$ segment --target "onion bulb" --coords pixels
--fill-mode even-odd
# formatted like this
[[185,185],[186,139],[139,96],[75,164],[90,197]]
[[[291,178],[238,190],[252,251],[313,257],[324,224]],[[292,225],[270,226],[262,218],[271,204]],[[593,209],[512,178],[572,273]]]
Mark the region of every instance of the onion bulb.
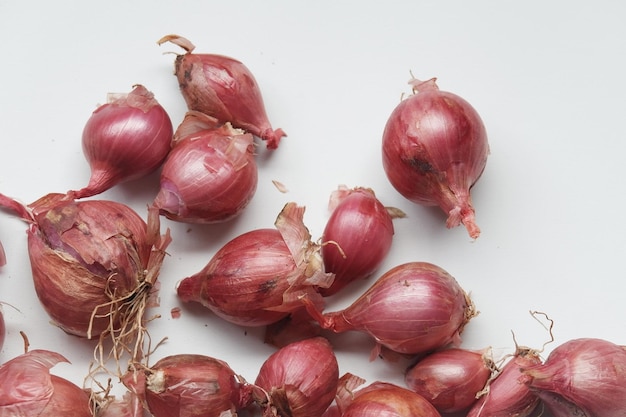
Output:
[[178,55],[175,62],[175,74],[178,80],[181,92],[189,109],[201,112],[217,119],[222,123],[230,122],[234,126],[249,132],[266,141],[267,149],[276,149],[285,133],[282,129],[273,130],[268,118],[260,89],[253,75],[247,67],[239,61],[226,56],[213,54],[196,54],[192,53],[195,47],[189,40],[177,35],[167,35],[158,41],[159,44],[170,42],[183,48],[187,53]]
[[155,417],[215,417],[236,416],[236,412],[249,406],[252,402],[251,386],[235,373],[226,362],[209,356],[194,354],[178,354],[165,357],[146,369],[132,369],[122,376],[122,383],[143,401],[148,411]]
[[538,352],[528,348],[518,347],[515,353],[495,375],[489,382],[486,388],[478,400],[470,409],[467,417],[529,417],[539,404],[539,398],[529,389],[527,384],[530,378],[523,373],[522,369],[541,363]]
[[83,152],[91,168],[91,175],[88,185],[83,189],[70,192],[75,199],[93,196],[101,193],[119,183],[140,178],[157,170],[162,164],[170,149],[173,133],[172,123],[165,109],[158,103],[153,94],[141,85],[136,85],[130,93],[118,94],[109,94],[107,103],[98,107],[85,124],[82,136]]
[[456,348],[449,348],[429,354],[410,367],[405,376],[405,381],[408,388],[418,393],[428,400],[442,413],[455,413],[469,408],[476,400],[477,395],[486,385],[494,369],[495,365],[485,352],[479,352]]
[[255,193],[258,180],[257,166],[253,154],[253,136],[238,129],[234,129],[227,123],[221,127],[196,131],[178,139],[163,165],[160,177],[160,189],[155,199],[154,204],[161,214],[172,220],[190,223],[215,223],[229,220],[241,213],[251,200]]
[[55,324],[69,334],[87,338],[110,336],[116,347],[140,346],[144,330],[142,323],[144,310],[152,303],[156,303],[156,283],[166,248],[170,242],[169,231],[164,236],[159,236],[159,215],[152,209],[147,223],[130,207],[117,202],[102,200],[89,200],[75,201],[62,194],[48,194],[30,205],[25,206],[10,198],[0,194],[0,206],[13,210],[30,226],[28,230],[28,248],[35,290],[40,302]]
[[329,329],[337,333],[354,330],[366,333],[373,337],[378,345],[372,353],[372,359],[378,353],[381,346],[398,353],[415,355],[430,352],[451,344],[458,345],[461,341],[460,334],[467,323],[476,313],[473,303],[467,294],[450,274],[438,266],[424,262],[410,262],[395,267],[385,273],[351,305],[340,311],[323,313],[304,297],[303,301],[311,315],[324,329]]
[[320,417],[331,404],[335,396],[339,379],[338,363],[330,343],[324,337],[315,337],[291,343],[271,355],[262,365],[254,385],[265,394],[256,400],[265,410],[265,415],[269,417]]
[[409,82],[413,85],[414,94],[403,100],[393,111],[388,119],[383,133],[382,152],[384,170],[392,186],[407,199],[417,204],[439,206],[447,215],[447,228],[464,224],[471,238],[479,237],[480,230],[475,221],[475,213],[470,194],[470,190],[483,173],[489,152],[486,130],[478,113],[466,100],[452,93],[440,91],[434,78],[424,82],[414,79]]
[[351,282],[368,277],[376,271],[385,259],[390,250],[394,233],[393,218],[403,217],[404,213],[397,209],[385,207],[376,197],[372,189],[361,187],[349,189],[345,186],[341,186],[331,194],[329,205],[331,213],[324,230],[322,238],[323,244],[321,250],[326,272],[335,273],[335,278],[332,285],[328,288],[319,290],[322,295],[329,296],[336,293]]
[[232,323],[245,326],[263,326],[277,322],[303,306],[299,300],[305,294],[315,302],[320,302],[321,297],[315,288],[329,286],[334,276],[324,273],[318,246],[309,241],[311,237],[303,222],[304,208],[293,203],[288,203],[277,217],[274,229],[258,229],[247,232],[231,240],[218,250],[204,268],[197,273],[182,280],[177,287],[178,297],[185,302],[194,301],[202,304],[218,316]]
[[556,395],[550,397],[554,403],[560,403],[562,407],[577,410],[584,410],[585,416],[602,417],[623,417],[626,413],[626,347],[617,345],[606,340],[591,338],[581,338],[567,341],[553,349],[544,363],[526,367],[523,372],[529,379],[528,386],[539,395],[544,392]]

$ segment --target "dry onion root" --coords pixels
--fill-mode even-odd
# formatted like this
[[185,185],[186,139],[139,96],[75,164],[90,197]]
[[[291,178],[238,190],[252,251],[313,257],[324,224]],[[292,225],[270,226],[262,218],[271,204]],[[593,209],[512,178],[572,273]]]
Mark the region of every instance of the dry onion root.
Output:
[[57,326],[69,334],[98,341],[95,352],[98,369],[102,370],[105,362],[112,358],[118,362],[125,353],[137,360],[142,358],[146,333],[144,313],[149,306],[156,304],[157,280],[167,247],[171,240],[169,231],[160,236],[159,214],[154,210],[148,210],[148,224],[130,207],[113,201],[97,200],[74,201],[64,194],[49,194],[26,206],[13,199],[0,194],[0,206],[14,211],[28,224],[28,250],[36,293],[43,307]]

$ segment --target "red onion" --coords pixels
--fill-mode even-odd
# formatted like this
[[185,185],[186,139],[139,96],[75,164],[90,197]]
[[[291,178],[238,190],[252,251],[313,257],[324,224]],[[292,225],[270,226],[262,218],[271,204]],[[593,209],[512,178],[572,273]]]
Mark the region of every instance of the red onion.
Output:
[[257,168],[253,153],[253,138],[251,134],[244,134],[241,130],[233,129],[228,123],[219,128],[201,130],[181,138],[172,149],[162,168],[160,182],[160,190],[155,200],[154,204],[164,216],[172,220],[190,223],[213,223],[226,221],[241,213],[255,194],[258,179]]
[[[338,392],[337,401],[339,412],[330,409],[328,416],[356,417],[440,417],[439,411],[422,396],[408,389],[389,383],[377,381],[361,389],[355,391],[349,387]],[[348,374],[343,376],[340,384],[346,380],[346,376],[352,376]],[[362,379],[356,377],[356,383],[362,383]]]
[[110,336],[117,347],[125,347],[135,342],[140,343],[143,332],[141,321],[145,309],[155,298],[155,286],[166,248],[170,242],[169,231],[163,236],[159,236],[159,215],[154,211],[150,211],[148,225],[137,213],[127,206],[113,201],[97,200],[74,201],[61,194],[49,194],[27,206],[0,194],[0,207],[12,209],[25,221],[30,224],[28,232],[28,248],[36,293],[43,307],[57,325],[67,333],[87,338]]
[[622,417],[626,415],[626,348],[605,340],[592,338],[581,338],[568,341],[556,347],[550,354],[544,364],[526,367],[524,372],[529,378],[528,386],[539,393],[548,392],[561,396],[564,401],[584,411],[588,416],[601,417]]
[[263,326],[277,322],[302,305],[298,298],[306,294],[314,300],[322,299],[315,287],[329,286],[332,281],[332,275],[324,273],[318,246],[311,243],[309,231],[303,224],[304,208],[289,202],[280,213],[275,223],[276,229],[258,229],[243,234],[226,243],[213,257],[201,271],[182,280],[177,287],[178,296],[185,302],[192,301],[199,302],[217,315],[232,323],[247,326]]
[[239,61],[222,55],[208,54],[192,54],[195,47],[189,40],[177,35],[167,35],[158,41],[159,44],[171,42],[183,48],[187,53],[177,56],[175,63],[175,71],[181,91],[189,109],[199,111],[215,118],[223,123],[230,122],[234,126],[245,130],[266,141],[268,149],[276,149],[282,137],[287,135],[282,129],[273,130],[267,116],[263,99],[258,85],[253,75],[247,67]]
[[322,238],[323,244],[321,251],[326,272],[335,273],[335,280],[329,288],[319,290],[322,295],[329,296],[334,294],[353,281],[365,278],[375,272],[382,263],[390,250],[394,233],[392,219],[396,217],[403,217],[404,213],[397,209],[385,208],[371,189],[359,187],[351,189],[341,185],[331,196],[329,206],[332,212],[325,227]]
[[91,176],[88,186],[78,191],[69,192],[77,199],[99,194],[119,183],[140,178],[153,172],[160,167],[169,151],[173,133],[172,123],[167,113],[150,92],[143,85],[136,85],[129,94],[109,94],[107,103],[97,108],[88,120],[82,133],[82,147],[91,169]]
[[576,405],[566,400],[558,394],[546,391],[537,391],[536,394],[540,399],[543,407],[551,412],[551,417],[589,417],[591,416]]
[[[340,311],[323,314],[307,300],[303,299],[310,314],[324,328],[338,333],[353,330],[364,332],[372,336],[378,344],[395,352],[406,354],[420,354],[429,352],[450,344],[459,345],[460,335],[465,325],[476,313],[472,302],[469,297],[452,276],[440,267],[426,262],[411,262],[394,267],[383,275],[362,295],[348,307]],[[372,355],[377,353],[376,348]]]
[[457,95],[439,90],[434,79],[423,82],[414,79],[410,82],[416,93],[403,100],[394,110],[387,121],[383,135],[382,153],[384,169],[389,180],[395,189],[406,198],[415,203],[425,205],[437,205],[448,215],[447,227],[451,228],[463,223],[473,239],[477,238],[481,232],[475,221],[475,211],[471,200],[470,189],[480,177],[486,165],[489,149],[485,127],[478,113],[467,101]]
[[149,368],[143,370],[131,370],[122,377],[123,384],[141,399],[150,413],[155,417],[216,417],[236,415],[232,414],[252,404],[252,388],[223,361],[208,356],[193,354],[178,354],[163,358]]
[[336,394],[339,377],[338,363],[330,343],[325,338],[315,337],[292,343],[280,349],[269,357],[263,364],[254,385],[263,390],[265,396],[256,400],[265,410],[265,415],[269,417],[320,417],[332,402]]
[[530,378],[522,373],[522,369],[542,362],[537,351],[526,348],[518,347],[515,354],[502,368],[488,385],[485,392],[472,407],[466,417],[529,417],[539,404],[539,398],[529,390],[527,384]]
[[482,391],[490,377],[495,366],[492,360],[486,356],[485,352],[479,352],[456,348],[452,348],[432,353],[421,359],[406,372],[405,379],[408,388],[418,393],[428,400],[442,413],[452,413],[467,409],[476,401],[477,394]]

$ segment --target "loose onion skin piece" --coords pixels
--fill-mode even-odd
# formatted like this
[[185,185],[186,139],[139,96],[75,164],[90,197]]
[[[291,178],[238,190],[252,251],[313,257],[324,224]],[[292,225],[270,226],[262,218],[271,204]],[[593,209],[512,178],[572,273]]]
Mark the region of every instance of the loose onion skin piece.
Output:
[[4,343],[6,335],[6,326],[3,314],[1,302],[0,304],[0,349],[1,351],[4,344]]
[[262,390],[265,395],[257,399],[258,404],[265,410],[264,415],[268,417],[320,417],[332,402],[335,396],[339,379],[339,372],[338,363],[331,345],[324,337],[314,337],[291,343],[271,355],[262,365],[254,385]]
[[216,223],[228,221],[240,214],[250,202],[256,191],[258,180],[257,167],[253,152],[253,136],[238,129],[234,129],[228,123],[218,128],[206,129],[188,135],[178,140],[164,162],[160,177],[160,190],[153,203],[161,214],[171,220],[188,223]]
[[317,303],[321,302],[321,297],[315,288],[331,285],[333,276],[323,272],[323,267],[318,247],[311,242],[308,230],[303,223],[304,207],[289,202],[283,209],[276,220],[276,229],[259,229],[244,233],[228,242],[216,253],[202,270],[192,276],[185,278],[178,284],[177,293],[180,299],[185,302],[194,301],[202,304],[218,316],[234,324],[245,326],[263,326],[277,322],[303,306],[298,298],[306,294]]
[[183,48],[187,53],[177,56],[175,63],[175,74],[178,80],[181,92],[190,110],[201,112],[215,118],[222,123],[230,122],[234,126],[249,132],[266,141],[267,149],[276,149],[282,137],[287,135],[282,129],[273,129],[268,119],[262,95],[256,79],[251,72],[242,62],[226,56],[213,54],[197,54],[192,53],[195,47],[190,41],[178,35],[165,35],[157,44],[171,42]]
[[[460,334],[467,323],[476,313],[473,303],[454,277],[440,267],[426,262],[409,262],[395,267],[383,274],[372,286],[347,308],[335,312],[323,313],[307,300],[303,299],[309,313],[324,329],[329,329],[337,333],[354,330],[366,333],[373,337],[379,345],[397,353],[416,355],[430,352],[451,344],[457,346],[460,342]],[[375,348],[372,359],[379,352]]]
[[90,197],[101,193],[119,183],[140,178],[158,170],[169,152],[173,134],[172,122],[164,108],[158,103],[153,94],[141,85],[136,85],[129,94],[110,94],[107,103],[98,107],[85,124],[82,136],[83,152],[91,168],[91,175],[89,183],[86,187],[77,191],[69,191],[75,199]]
[[609,341],[595,338],[581,338],[570,340],[554,348],[544,363],[524,368],[525,375],[529,377],[528,385],[532,390],[556,394],[564,400],[584,411],[590,417],[623,417],[626,413],[626,347],[617,345]]
[[486,130],[478,113],[466,100],[452,93],[439,90],[434,79],[423,82],[415,79],[411,81],[416,93],[403,100],[392,112],[383,131],[382,154],[384,170],[393,187],[408,200],[421,205],[438,206],[447,214],[447,228],[464,224],[471,238],[479,238],[480,230],[475,221],[475,212],[469,191],[483,174],[489,152]]
[[471,408],[466,417],[530,417],[539,404],[539,399],[528,387],[529,377],[522,372],[523,369],[542,363],[538,352],[528,348],[518,347],[513,357],[504,365],[495,378],[490,382],[486,391]]
[[469,408],[476,400],[476,396],[485,386],[495,368],[493,361],[486,356],[486,352],[473,351],[457,348],[450,348],[432,353],[421,359],[414,365],[410,367],[405,376],[405,381],[408,388],[423,396],[442,413],[455,413]]
[[223,361],[208,356],[195,354],[176,354],[164,358],[145,370],[138,369],[130,371],[121,378],[125,386],[143,401],[147,410],[155,417],[219,417],[230,416],[252,404],[252,388]]
[[349,189],[345,186],[341,186],[331,194],[329,206],[332,212],[325,226],[322,238],[323,244],[321,250],[326,272],[335,273],[334,283],[328,288],[320,289],[320,293],[325,296],[333,295],[350,283],[368,277],[376,271],[385,259],[391,248],[394,233],[393,218],[401,217],[405,214],[396,209],[387,209],[376,197],[374,191],[368,188],[360,187]]

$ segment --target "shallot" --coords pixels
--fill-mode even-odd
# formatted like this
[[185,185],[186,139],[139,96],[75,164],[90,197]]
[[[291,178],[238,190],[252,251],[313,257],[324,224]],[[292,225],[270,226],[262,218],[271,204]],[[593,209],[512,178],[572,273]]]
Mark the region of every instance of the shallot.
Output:
[[59,363],[69,362],[65,357],[55,352],[40,349],[27,352],[8,361],[0,366],[0,416],[7,417],[22,417],[26,416],[49,417],[67,416],[78,417],[141,417],[141,406],[135,397],[127,393],[120,400],[108,395],[104,398],[100,398],[90,390],[81,388],[67,379],[51,374],[50,369]]
[[517,347],[516,352],[495,375],[493,379],[489,382],[478,400],[470,409],[467,417],[529,417],[539,404],[539,398],[529,389],[527,384],[530,378],[522,372],[522,369],[541,363],[541,359],[537,351],[523,347]]
[[251,385],[233,371],[226,362],[212,357],[196,354],[177,354],[163,358],[150,367],[143,369],[132,369],[122,376],[122,383],[143,401],[148,411],[155,417],[214,417],[237,416],[236,412],[251,405],[253,401]]
[[213,54],[196,54],[192,53],[195,47],[189,40],[178,35],[166,35],[157,42],[161,44],[170,42],[183,48],[187,53],[181,55],[177,55],[175,63],[175,74],[178,80],[181,92],[189,109],[201,112],[217,119],[222,123],[229,122],[234,126],[245,130],[266,141],[267,149],[276,149],[282,137],[287,135],[282,129],[273,129],[268,119],[261,91],[252,73],[242,62],[226,56]]
[[295,342],[283,347],[273,354],[263,363],[254,384],[264,394],[256,400],[265,410],[264,415],[270,417],[320,417],[331,404],[335,396],[339,379],[338,363],[330,343],[324,337],[316,337]]
[[405,379],[408,388],[428,399],[441,413],[453,413],[468,409],[476,400],[477,395],[485,387],[494,369],[495,365],[491,358],[487,356],[486,351],[480,352],[457,348],[450,348],[432,353],[421,359],[406,372]]
[[554,348],[544,363],[525,367],[524,373],[528,378],[528,386],[539,395],[544,392],[551,393],[557,395],[550,397],[553,403],[559,403],[564,407],[576,410],[583,410],[585,416],[598,417],[626,417],[626,348],[606,340],[594,338],[581,338],[570,340]]
[[36,293],[43,307],[55,323],[67,333],[86,338],[111,336],[116,347],[124,347],[142,340],[143,330],[142,321],[145,308],[156,301],[155,287],[166,248],[170,242],[169,231],[162,237],[159,233],[159,215],[153,210],[149,211],[148,224],[132,209],[124,204],[105,200],[90,200],[76,201],[63,194],[49,194],[27,206],[0,194],[0,207],[14,210],[28,225],[28,250]]
[[274,229],[258,229],[247,232],[234,238],[217,251],[205,267],[197,273],[182,280],[178,285],[177,292],[180,299],[186,302],[191,301],[199,302],[218,316],[232,323],[245,326],[264,326],[279,321],[303,306],[299,300],[306,294],[308,298],[319,302],[321,297],[315,288],[329,286],[334,276],[324,272],[318,246],[310,241],[310,233],[303,223],[304,207],[288,202],[277,217]]
[[380,277],[372,286],[347,308],[335,312],[323,313],[304,297],[302,300],[312,317],[325,329],[338,333],[354,330],[367,333],[375,339],[378,345],[372,353],[372,358],[380,354],[380,345],[396,353],[417,355],[430,352],[448,345],[458,345],[461,341],[460,334],[467,323],[476,313],[473,303],[454,277],[438,266],[424,262],[409,262],[392,268]]
[[486,130],[478,113],[466,100],[450,92],[440,91],[434,78],[424,82],[414,79],[410,81],[415,93],[403,100],[392,112],[383,131],[382,153],[384,170],[392,186],[407,199],[418,204],[439,206],[447,215],[447,228],[464,224],[471,238],[476,239],[481,232],[475,221],[475,212],[469,191],[481,176],[484,170],[489,152]]
[[[337,397],[337,411],[330,409],[328,416],[359,417],[440,417],[439,411],[426,399],[415,392],[391,383],[378,381],[372,383],[365,387],[355,391],[353,385],[361,384],[365,380],[350,374],[346,374],[341,379]],[[342,388],[342,383],[349,386]]]
[[385,259],[390,250],[394,233],[393,218],[403,217],[404,213],[394,208],[386,208],[376,197],[374,191],[368,188],[360,187],[349,189],[345,186],[341,186],[331,194],[329,205],[331,213],[324,230],[322,238],[323,245],[321,249],[325,270],[335,274],[335,280],[329,288],[321,289],[320,293],[325,296],[333,295],[351,282],[368,277],[376,271]]
[[227,221],[241,213],[251,200],[255,193],[258,180],[257,166],[253,155],[253,136],[233,127],[227,123],[219,128],[187,131],[193,132],[177,138],[174,146],[163,165],[160,177],[160,189],[153,204],[161,214],[172,220],[190,223],[213,223]]
[[82,145],[84,154],[91,168],[91,175],[88,185],[82,189],[70,192],[75,199],[93,196],[101,193],[119,183],[140,178],[153,172],[159,168],[169,152],[173,133],[172,123],[165,109],[158,103],[153,94],[141,85],[136,85],[129,94],[109,94],[107,103],[98,107],[87,121],[82,134]]

